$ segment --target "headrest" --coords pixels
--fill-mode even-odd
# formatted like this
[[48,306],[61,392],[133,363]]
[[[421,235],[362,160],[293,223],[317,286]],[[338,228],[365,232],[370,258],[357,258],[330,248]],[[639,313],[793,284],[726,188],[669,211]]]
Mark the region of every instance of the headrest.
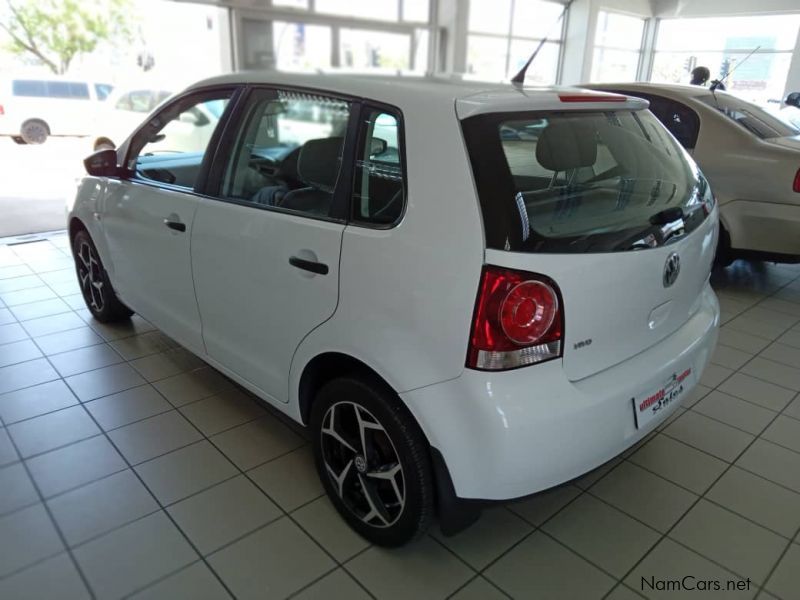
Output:
[[343,141],[342,136],[309,140],[301,148],[297,161],[297,172],[300,180],[307,185],[328,192],[333,192],[339,170]]
[[597,156],[597,143],[594,129],[579,119],[570,119],[563,121],[551,121],[539,137],[536,149],[536,158],[540,165],[551,171],[561,172],[582,167],[588,167],[595,164]]

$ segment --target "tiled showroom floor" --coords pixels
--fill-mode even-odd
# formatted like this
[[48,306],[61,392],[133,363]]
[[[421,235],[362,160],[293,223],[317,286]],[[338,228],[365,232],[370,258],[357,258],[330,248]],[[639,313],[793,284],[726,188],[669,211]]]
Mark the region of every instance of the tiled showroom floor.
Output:
[[474,527],[451,539],[434,531],[412,546],[393,552],[369,546],[345,527],[322,495],[302,432],[288,425],[139,318],[112,328],[91,321],[78,293],[64,236],[0,249],[0,599],[25,598],[222,598],[231,595],[244,598],[474,598],[531,597],[553,599],[695,597],[692,593],[642,590],[642,577],[658,582],[692,576],[699,580],[751,579],[749,592],[696,592],[696,597],[800,599],[800,268],[741,264],[715,277],[725,317],[719,347],[697,393],[686,399],[678,417],[625,456],[576,481],[529,500],[488,510]]

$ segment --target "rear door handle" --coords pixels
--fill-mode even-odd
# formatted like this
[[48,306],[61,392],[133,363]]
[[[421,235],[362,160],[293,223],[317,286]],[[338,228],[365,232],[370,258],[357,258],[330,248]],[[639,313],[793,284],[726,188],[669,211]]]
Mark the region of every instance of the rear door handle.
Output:
[[291,256],[289,259],[289,263],[293,266],[316,274],[327,275],[329,271],[328,265],[320,262],[303,259],[296,256]]
[[167,227],[176,231],[182,232],[186,232],[186,224],[179,221],[175,221],[168,219],[164,219],[164,223]]

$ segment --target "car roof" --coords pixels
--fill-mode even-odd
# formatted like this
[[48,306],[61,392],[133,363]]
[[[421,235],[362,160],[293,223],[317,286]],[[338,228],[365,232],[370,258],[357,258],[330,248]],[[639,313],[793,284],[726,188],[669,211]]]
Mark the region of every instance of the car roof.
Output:
[[635,82],[622,82],[618,83],[598,83],[584,84],[585,88],[601,90],[637,91],[645,93],[650,92],[666,92],[685,97],[693,97],[697,98],[711,95],[711,89],[699,86],[685,84],[663,83]]
[[[397,106],[403,110],[416,108],[423,109],[432,102],[445,103],[451,106],[456,102],[459,117],[464,118],[480,113],[531,110],[559,110],[585,108],[580,101],[581,89],[565,87],[516,87],[508,83],[491,83],[468,80],[453,76],[413,75],[401,73],[386,75],[335,72],[297,73],[274,71],[245,71],[204,80],[191,86],[189,90],[215,85],[236,84],[269,84],[296,87],[368,99]],[[597,93],[589,92],[592,107],[609,109],[608,102],[597,102]],[[637,99],[624,100],[626,108],[643,108],[647,104]],[[573,98],[567,107],[561,97],[565,94]],[[620,108],[619,100],[608,96],[616,108]]]

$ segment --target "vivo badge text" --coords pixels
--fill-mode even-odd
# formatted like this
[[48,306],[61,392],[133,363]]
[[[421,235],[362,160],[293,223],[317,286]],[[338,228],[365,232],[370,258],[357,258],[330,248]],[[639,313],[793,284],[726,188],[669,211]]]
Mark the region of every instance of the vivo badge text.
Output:
[[688,368],[680,373],[674,373],[664,384],[661,388],[649,395],[643,399],[632,398],[637,430],[648,424],[651,420],[656,419],[663,410],[670,406],[682,396],[689,382],[685,381],[691,376],[692,368]]

